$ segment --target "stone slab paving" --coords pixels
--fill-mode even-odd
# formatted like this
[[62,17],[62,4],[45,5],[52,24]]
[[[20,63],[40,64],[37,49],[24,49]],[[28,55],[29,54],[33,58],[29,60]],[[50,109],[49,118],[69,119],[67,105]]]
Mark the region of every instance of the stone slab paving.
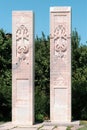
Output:
[[54,128],[54,126],[43,126],[43,127],[39,129],[41,130],[53,130]]
[[11,123],[13,122],[8,122],[0,125],[0,130],[66,130],[67,126],[70,126],[68,125],[73,126],[71,130],[76,130],[81,127],[83,127],[79,125],[78,122],[75,122],[71,124],[73,125],[70,124],[66,125],[68,124],[64,125],[56,124],[47,123],[43,123],[35,124],[31,126],[23,126],[25,125],[21,126],[17,126],[13,124]]
[[72,130],[78,130],[80,128],[85,127],[82,125],[78,125],[80,126],[75,126],[70,129]]
[[66,130],[67,127],[63,126],[59,126],[61,127],[58,127],[52,130]]
[[30,126],[24,126],[24,125],[20,127],[21,126],[17,126],[13,124],[11,123],[13,122],[9,122],[5,123],[1,125],[0,126],[0,130],[38,130],[38,128],[42,128],[43,124],[44,123],[37,124]]
[[37,128],[28,127],[26,128],[27,127],[21,128],[22,127],[18,128],[11,129],[13,130],[37,130]]
[[9,130],[15,127],[14,126],[11,122],[10,122],[6,122],[8,123],[2,123],[4,124],[0,125],[0,130]]

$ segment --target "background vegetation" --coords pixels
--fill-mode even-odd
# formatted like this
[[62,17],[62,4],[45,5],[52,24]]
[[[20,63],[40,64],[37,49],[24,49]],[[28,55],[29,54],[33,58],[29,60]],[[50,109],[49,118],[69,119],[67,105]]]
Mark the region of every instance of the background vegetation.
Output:
[[11,90],[12,86],[11,81],[11,44],[12,44],[10,35],[6,34],[3,30],[0,30],[0,120],[6,120],[10,119],[11,115]]
[[[49,37],[45,37],[44,33],[42,33],[42,37],[40,38],[37,36],[35,39],[35,115],[36,121],[41,121],[51,118],[49,117],[50,115],[50,42]],[[73,120],[82,119],[87,119],[87,75],[87,45],[85,44],[80,44],[80,38],[77,31],[75,29],[72,33],[72,118]],[[0,120],[11,120],[11,91],[12,87],[11,78],[12,80],[11,73],[11,54],[12,38],[11,34],[6,34],[1,28],[0,33]]]

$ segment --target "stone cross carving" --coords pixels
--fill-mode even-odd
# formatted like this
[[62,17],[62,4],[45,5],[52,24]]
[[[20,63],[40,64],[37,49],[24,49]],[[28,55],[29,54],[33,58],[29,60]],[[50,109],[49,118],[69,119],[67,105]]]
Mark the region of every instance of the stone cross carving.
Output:
[[18,58],[22,60],[22,59],[25,60],[26,59],[26,55],[29,51],[29,44],[28,46],[29,40],[29,36],[28,29],[23,25],[22,25],[17,29],[16,34],[16,42],[17,50],[17,54],[19,54],[19,57]]
[[67,38],[66,31],[65,27],[61,24],[60,25],[59,24],[57,28],[56,26],[56,29],[54,31],[54,37],[55,49],[55,53],[58,57],[59,58],[63,58],[64,56],[64,52],[66,52],[67,48]]
[[12,14],[12,34],[13,32],[12,39],[12,122],[13,124],[21,126],[22,125],[32,125],[34,122],[34,69],[33,71],[34,65],[34,35],[33,18],[33,12],[31,11],[13,11]]
[[50,117],[51,122],[55,122],[60,123],[70,122],[71,120],[71,36],[70,38],[71,30],[71,8],[69,7],[51,7],[50,10]]

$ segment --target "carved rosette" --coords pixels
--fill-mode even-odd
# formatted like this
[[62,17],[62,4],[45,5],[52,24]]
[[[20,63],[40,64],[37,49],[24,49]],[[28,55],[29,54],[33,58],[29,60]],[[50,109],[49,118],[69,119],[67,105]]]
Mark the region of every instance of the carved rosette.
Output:
[[64,58],[65,57],[65,53],[67,50],[67,41],[66,28],[65,29],[64,25],[61,24],[59,25],[55,28],[54,35],[55,51],[55,55],[59,57],[57,58]]
[[22,25],[17,29],[16,34],[16,53],[18,58],[22,60],[26,60],[27,55],[29,51],[29,33],[27,28],[23,25]]
[[62,75],[61,73],[59,76],[54,79],[54,86],[56,87],[60,86],[58,87],[65,86],[65,81],[63,76]]

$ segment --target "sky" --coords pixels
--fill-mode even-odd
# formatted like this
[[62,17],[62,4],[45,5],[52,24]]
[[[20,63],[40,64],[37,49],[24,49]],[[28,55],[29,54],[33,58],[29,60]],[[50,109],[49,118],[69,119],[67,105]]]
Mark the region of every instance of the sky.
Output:
[[23,10],[21,11],[32,10],[34,12],[35,16],[35,37],[37,34],[40,38],[43,31],[46,36],[48,36],[50,33],[50,7],[53,6],[71,6],[72,10],[72,30],[76,29],[78,33],[81,38],[81,43],[84,44],[86,43],[87,39],[87,0],[1,0],[0,3],[0,28],[4,29],[6,33],[12,33],[12,11],[16,11]]

